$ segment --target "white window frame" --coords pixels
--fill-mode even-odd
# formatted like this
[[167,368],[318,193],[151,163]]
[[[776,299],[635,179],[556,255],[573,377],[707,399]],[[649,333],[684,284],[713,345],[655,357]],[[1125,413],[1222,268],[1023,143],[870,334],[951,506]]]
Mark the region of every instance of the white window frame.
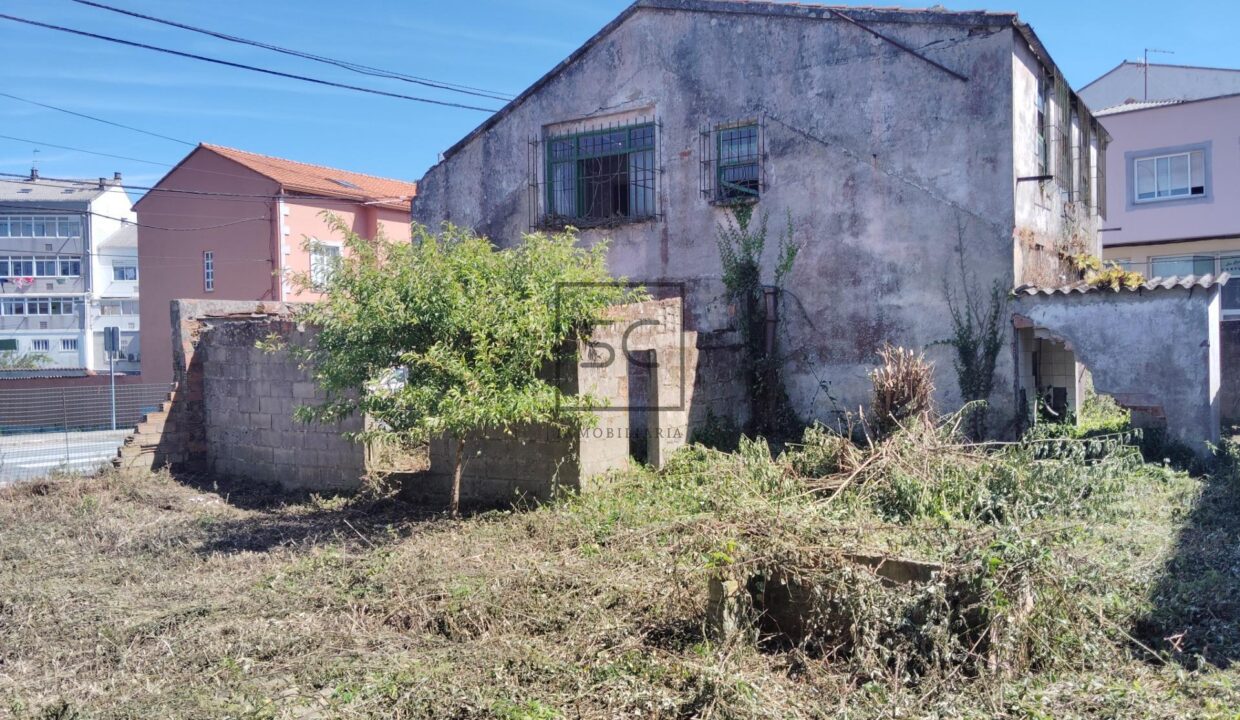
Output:
[[203,270],[204,292],[213,292],[215,288],[215,273],[214,252],[209,250],[203,252]]
[[31,352],[50,352],[50,339],[31,339],[30,344]]
[[[138,268],[136,260],[132,261],[114,261],[113,266],[114,282],[136,282],[138,279]],[[132,277],[117,277],[117,271],[132,270]]]
[[60,342],[62,352],[78,352],[78,338],[62,338]]
[[316,289],[321,289],[326,286],[329,279],[329,272],[335,268],[330,265],[339,263],[343,255],[341,245],[337,243],[325,243],[311,237],[309,261],[311,285]]
[[[1185,150],[1187,151],[1137,157],[1133,159],[1133,202],[1139,204],[1145,204],[1205,197],[1208,193],[1205,164],[1206,160],[1205,150],[1200,149]],[[1159,160],[1167,160],[1169,164],[1172,159],[1184,157],[1188,165],[1188,183],[1185,193],[1177,194],[1159,195],[1159,176],[1157,165]],[[1139,166],[1144,163],[1153,163],[1154,192],[1155,196],[1151,198],[1140,198]],[[1193,154],[1199,154],[1201,158],[1202,184],[1202,193],[1196,195],[1192,193],[1193,183]],[[1174,190],[1174,185],[1169,191]]]

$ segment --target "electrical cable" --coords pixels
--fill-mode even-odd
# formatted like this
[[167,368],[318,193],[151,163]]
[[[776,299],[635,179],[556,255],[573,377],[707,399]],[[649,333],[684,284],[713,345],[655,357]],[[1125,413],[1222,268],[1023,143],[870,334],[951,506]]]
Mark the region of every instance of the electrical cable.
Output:
[[136,12],[89,0],[72,0],[80,4],[206,35],[231,42],[257,47],[288,55],[326,64],[370,76],[393,79],[443,90],[503,101],[511,100],[513,95],[464,85],[420,77],[291,49],[259,41],[244,38]]
[[105,124],[190,146],[197,145],[195,143],[112,121],[48,104],[21,97],[4,92],[0,92],[0,96],[79,117]]
[[129,46],[249,71],[326,86],[357,91],[382,96],[448,107],[495,113],[496,109],[402,94],[279,71],[181,51],[66,27],[1,13],[0,18],[29,25]]

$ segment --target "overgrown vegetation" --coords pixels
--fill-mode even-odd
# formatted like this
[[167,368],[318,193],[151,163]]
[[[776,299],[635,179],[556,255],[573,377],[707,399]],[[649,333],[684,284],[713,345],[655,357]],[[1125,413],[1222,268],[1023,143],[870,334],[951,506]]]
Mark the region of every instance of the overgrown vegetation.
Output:
[[[777,346],[777,303],[784,278],[792,269],[800,247],[794,240],[791,215],[778,239],[774,265],[768,273],[764,273],[762,264],[768,236],[768,218],[764,213],[754,222],[754,207],[749,204],[733,204],[728,207],[729,220],[718,227],[718,243],[723,281],[728,297],[736,309],[744,350],[743,359],[751,409],[751,421],[746,429],[752,434],[781,437],[786,436],[799,426],[782,383],[780,358]],[[769,282],[763,280],[764,274],[769,275]]]
[[962,400],[974,408],[968,421],[973,439],[983,438],[986,427],[987,403],[994,389],[994,380],[998,356],[1004,345],[1005,329],[1003,323],[1009,293],[997,279],[988,289],[978,286],[975,275],[969,272],[965,254],[963,228],[959,228],[956,251],[959,274],[959,288],[955,290],[949,282],[945,282],[944,291],[952,324],[952,336],[941,342],[954,349],[953,363]]
[[50,356],[42,353],[18,353],[14,351],[2,351],[0,355],[0,371],[9,370],[19,370],[36,369],[50,362]]
[[[878,441],[858,443],[816,426],[776,458],[762,440],[743,440],[733,454],[692,445],[658,471],[643,468],[601,479],[591,492],[534,508],[454,520],[425,515],[386,495],[265,501],[249,489],[187,486],[165,475],[111,475],[85,480],[52,480],[0,489],[0,705],[15,717],[194,717],[573,718],[577,717],[858,718],[1233,718],[1240,703],[1240,521],[1237,449],[1225,447],[1215,475],[1201,479],[1142,461],[1134,447],[1119,437],[1035,438],[1012,444],[975,445],[961,436],[961,415],[909,425]],[[813,589],[802,629],[796,634],[759,629],[717,644],[704,635],[707,580],[719,575]],[[944,568],[937,577],[898,586],[883,582],[855,557],[898,556]]]
[[881,363],[870,374],[873,387],[872,411],[880,433],[885,434],[898,427],[904,426],[911,420],[917,420],[928,416],[931,411],[934,391],[933,369],[923,354],[905,348],[886,345],[877,352]]
[[1141,286],[1145,281],[1144,275],[1140,272],[1129,270],[1118,263],[1113,261],[1104,261],[1099,257],[1091,252],[1070,255],[1067,259],[1070,265],[1077,274],[1091,286],[1100,287],[1106,287],[1116,291],[1123,289],[1135,289]]
[[[450,509],[457,513],[466,437],[481,433],[511,433],[514,428],[536,424],[563,429],[578,428],[585,416],[561,409],[550,368],[566,343],[574,343],[600,322],[605,307],[639,297],[610,276],[606,268],[606,243],[580,249],[572,232],[556,235],[530,234],[512,249],[498,249],[487,239],[448,224],[438,234],[415,225],[412,242],[361,238],[337,217],[328,216],[333,229],[344,238],[345,256],[325,278],[296,277],[295,281],[323,292],[324,300],[304,307],[298,317],[319,330],[311,347],[293,347],[330,398],[320,405],[299,408],[296,415],[302,420],[334,420],[360,413],[370,420],[358,439],[413,445],[444,434],[456,442]],[[591,398],[582,398],[577,405],[592,405]]]

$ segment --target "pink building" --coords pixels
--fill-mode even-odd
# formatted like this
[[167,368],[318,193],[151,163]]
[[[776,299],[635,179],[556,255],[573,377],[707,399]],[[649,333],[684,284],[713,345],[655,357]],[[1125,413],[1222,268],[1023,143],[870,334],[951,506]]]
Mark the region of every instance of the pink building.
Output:
[[1102,233],[1105,259],[1118,262],[1149,277],[1159,277],[1229,273],[1234,278],[1223,288],[1221,316],[1222,364],[1221,415],[1228,424],[1240,424],[1240,201],[1240,93],[1190,100],[1170,99],[1128,102],[1095,113],[1113,138],[1107,152],[1107,220]]
[[135,205],[139,224],[138,253],[142,287],[139,318],[149,330],[141,337],[141,369],[145,383],[172,380],[171,346],[168,337],[170,300],[181,298],[296,301],[317,299],[317,293],[299,290],[290,281],[291,275],[324,272],[341,253],[342,238],[332,232],[322,214],[325,210],[340,217],[360,236],[409,237],[410,202],[416,191],[416,184],[276,158],[219,146],[200,144]]

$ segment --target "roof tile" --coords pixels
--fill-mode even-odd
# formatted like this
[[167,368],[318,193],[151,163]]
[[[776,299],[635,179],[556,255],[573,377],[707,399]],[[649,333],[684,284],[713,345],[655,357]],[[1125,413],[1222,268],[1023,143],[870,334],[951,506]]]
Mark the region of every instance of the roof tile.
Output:
[[408,209],[417,189],[416,183],[380,177],[317,165],[278,158],[222,146],[203,143],[202,147],[234,161],[280,184],[284,189],[336,197],[353,198]]

